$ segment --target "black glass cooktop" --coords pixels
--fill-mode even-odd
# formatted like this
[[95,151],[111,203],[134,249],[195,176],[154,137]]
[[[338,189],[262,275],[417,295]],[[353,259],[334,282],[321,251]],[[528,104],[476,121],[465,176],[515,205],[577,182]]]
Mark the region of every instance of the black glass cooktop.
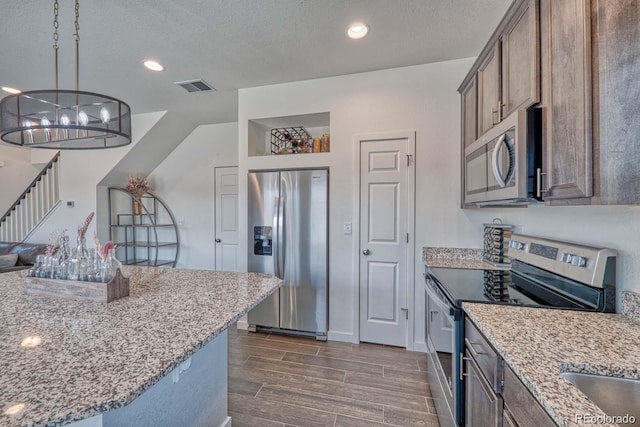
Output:
[[463,301],[472,302],[486,302],[490,301],[484,294],[484,270],[445,268],[432,268],[431,270],[438,282],[441,289],[450,302],[456,305]]
[[[498,303],[515,305],[590,310],[601,308],[602,302],[602,293],[592,288],[570,282],[542,270],[531,268],[525,265],[520,267],[517,271],[506,271],[446,268],[431,268],[430,271],[440,289],[452,305],[459,307],[462,302]],[[488,274],[492,277],[497,274],[502,275],[494,290],[499,294],[490,295],[485,286],[485,280]]]

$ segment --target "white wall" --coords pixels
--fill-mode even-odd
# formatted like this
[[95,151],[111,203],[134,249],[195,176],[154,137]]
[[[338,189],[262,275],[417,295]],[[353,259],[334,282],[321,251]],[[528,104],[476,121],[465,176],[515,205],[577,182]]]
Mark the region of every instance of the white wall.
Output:
[[[330,338],[358,342],[358,290],[355,281],[353,254],[359,247],[353,236],[342,235],[343,222],[353,222],[354,175],[353,140],[355,134],[401,130],[415,130],[417,147],[416,178],[416,292],[409,296],[414,322],[410,327],[410,348],[424,349],[424,294],[422,289],[421,248],[440,234],[451,246],[458,241],[457,222],[470,222],[457,207],[459,172],[459,102],[456,92],[457,87],[474,61],[466,59],[440,63],[240,90],[239,96],[240,182],[240,194],[246,193],[247,120],[330,111],[331,151],[326,160],[330,168]],[[241,199],[241,218],[246,218],[246,199]],[[240,258],[246,260],[246,246]],[[246,242],[246,234],[240,237],[240,242]],[[434,222],[439,223],[439,229],[433,226]]]
[[149,175],[150,186],[159,197],[167,203],[178,223],[180,242],[180,250],[177,267],[215,270],[214,215],[214,167],[219,166],[236,166],[238,155],[238,123],[227,123],[225,124],[204,125],[198,127]]
[[[75,245],[76,231],[89,213],[96,210],[96,188],[98,184],[104,177],[144,136],[162,117],[164,112],[132,115],[132,143],[124,147],[102,150],[61,151],[60,161],[60,196],[63,204],[47,218],[29,239],[30,242],[45,243],[49,241],[51,233],[58,230],[67,229],[72,245]],[[89,248],[93,246],[91,240],[96,223],[95,219],[87,236]],[[66,201],[74,201],[75,207],[66,206]],[[108,237],[101,236],[101,240],[106,241]],[[101,213],[97,212],[99,218]]]
[[4,162],[4,166],[0,168],[0,218],[6,211],[16,200],[39,173],[43,165],[36,165],[32,164],[31,159],[30,150],[21,148],[13,147],[0,142],[0,162]]

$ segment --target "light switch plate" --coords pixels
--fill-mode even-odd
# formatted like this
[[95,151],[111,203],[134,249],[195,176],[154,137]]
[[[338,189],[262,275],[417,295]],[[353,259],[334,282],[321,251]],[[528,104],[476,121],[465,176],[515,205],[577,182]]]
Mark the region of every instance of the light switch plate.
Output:
[[343,234],[346,235],[351,235],[352,233],[352,223],[350,222],[345,222],[343,225]]

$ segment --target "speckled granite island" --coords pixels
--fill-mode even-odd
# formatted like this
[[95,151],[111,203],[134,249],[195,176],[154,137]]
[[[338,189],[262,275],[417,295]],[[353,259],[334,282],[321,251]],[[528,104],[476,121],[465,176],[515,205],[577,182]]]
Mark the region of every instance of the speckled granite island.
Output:
[[[228,273],[191,270],[125,267],[124,274],[131,278],[131,296],[106,304],[23,295],[22,272],[0,274],[0,426],[53,426],[70,424],[75,426],[150,425],[224,425],[229,423],[226,402],[227,328],[250,309],[276,290],[281,282],[272,276],[253,273]],[[26,337],[38,337],[42,342],[33,348],[20,345]]]
[[[521,307],[489,304],[463,303],[463,309],[556,423],[561,426],[577,426],[586,424],[577,420],[577,414],[586,414],[596,417],[605,417],[604,413],[580,391],[562,376],[561,372],[578,372],[636,379],[640,379],[640,312],[628,307],[622,310],[639,315],[635,318],[623,315]],[[635,298],[632,293],[624,298]]]

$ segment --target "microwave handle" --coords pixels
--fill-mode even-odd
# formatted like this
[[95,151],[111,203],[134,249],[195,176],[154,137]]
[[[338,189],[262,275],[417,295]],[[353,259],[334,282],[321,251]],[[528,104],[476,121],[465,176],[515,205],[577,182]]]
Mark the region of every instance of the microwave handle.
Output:
[[[505,180],[502,176],[500,169],[499,162],[499,153],[501,148],[503,144],[508,144],[506,134],[503,134],[495,145],[492,157],[492,171],[497,182],[500,187],[502,188],[506,187],[508,178]],[[509,168],[511,169],[513,165]]]

